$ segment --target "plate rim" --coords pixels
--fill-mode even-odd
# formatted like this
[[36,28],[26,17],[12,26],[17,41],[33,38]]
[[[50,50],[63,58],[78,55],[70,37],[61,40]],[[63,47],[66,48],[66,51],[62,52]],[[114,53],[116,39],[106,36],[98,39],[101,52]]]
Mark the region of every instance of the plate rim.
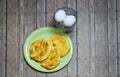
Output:
[[[24,58],[27,64],[34,69],[41,72],[54,72],[58,71],[63,68],[70,62],[73,55],[73,51],[74,49],[72,41],[69,35],[65,33],[60,29],[52,27],[42,27],[40,28],[39,28],[31,32],[26,38],[24,42],[24,46],[23,50],[24,48],[23,52]],[[61,34],[65,35],[65,38],[66,36],[70,44],[71,47],[70,51],[72,51],[68,53],[72,53],[70,55],[70,57],[64,65],[59,68],[55,70],[51,69],[53,70],[45,70],[47,71],[43,70],[45,71],[38,69],[38,67],[33,64],[29,61],[27,55],[26,56],[27,51],[26,50],[27,46],[26,48],[27,44],[27,43],[30,37],[36,33],[41,31],[41,32],[45,30],[47,30],[45,29],[50,30],[48,29],[53,30]],[[26,53],[25,54],[25,52],[26,52]]]

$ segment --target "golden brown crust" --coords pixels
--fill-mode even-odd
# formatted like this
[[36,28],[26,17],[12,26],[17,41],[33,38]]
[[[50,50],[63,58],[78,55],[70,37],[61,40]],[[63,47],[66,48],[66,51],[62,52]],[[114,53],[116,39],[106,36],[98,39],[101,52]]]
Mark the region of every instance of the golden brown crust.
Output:
[[47,58],[50,52],[52,47],[51,46],[50,42],[48,40],[44,39],[39,39],[41,40],[34,41],[31,46],[30,49],[30,57],[37,61],[41,61]]
[[50,53],[47,59],[44,60],[40,62],[41,66],[45,67],[45,68],[50,70],[51,69],[55,68],[60,62],[60,55],[59,51],[55,48],[53,48]]
[[32,43],[30,47],[30,58],[36,61],[40,62],[41,66],[49,70],[53,69],[58,66],[58,65],[60,62],[60,58],[63,57],[69,52],[70,48],[68,41],[69,40],[65,39],[67,38],[61,35],[54,35],[48,39],[43,39],[37,40]]
[[60,35],[55,35],[51,37],[50,40],[52,44],[52,46],[57,48],[60,52],[61,53],[61,57],[65,56],[69,51],[70,47],[68,42],[66,38],[64,36]]

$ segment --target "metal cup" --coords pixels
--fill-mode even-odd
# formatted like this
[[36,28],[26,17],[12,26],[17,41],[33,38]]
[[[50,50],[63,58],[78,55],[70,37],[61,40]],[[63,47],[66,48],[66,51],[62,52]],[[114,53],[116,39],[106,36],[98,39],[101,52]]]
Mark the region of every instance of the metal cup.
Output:
[[[77,21],[77,15],[76,11],[75,11],[71,8],[67,7],[64,7],[60,8],[57,10],[56,11],[54,14],[54,16],[55,26],[65,32],[71,31],[74,27]],[[68,27],[69,26],[67,26],[62,22],[57,22],[55,19],[55,15],[57,11],[59,11],[60,10],[64,10],[66,13],[66,15],[71,15],[75,16],[76,20],[74,24]]]

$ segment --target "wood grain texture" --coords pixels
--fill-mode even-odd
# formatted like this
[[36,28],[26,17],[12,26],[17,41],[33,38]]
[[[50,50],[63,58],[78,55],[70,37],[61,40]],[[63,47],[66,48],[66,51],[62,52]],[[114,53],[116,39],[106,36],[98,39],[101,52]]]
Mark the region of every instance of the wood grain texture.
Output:
[[117,69],[118,73],[118,77],[120,76],[120,1],[118,0],[117,1],[117,12],[116,10],[117,14],[117,24],[118,28],[117,26],[118,34],[117,32],[118,36],[118,59],[117,57],[118,61],[118,71]]
[[6,59],[6,15],[5,17],[6,10],[6,1],[2,0],[0,0],[0,77],[5,77],[5,69],[6,67],[5,66],[6,62],[4,61],[8,61]]
[[20,30],[20,34],[19,32],[20,36],[20,45],[19,43],[20,47],[20,55],[19,53],[20,57],[19,62],[20,62],[19,69],[20,67],[19,71],[20,69],[19,74],[20,74],[19,77],[23,77],[23,65],[24,67],[23,63],[24,63],[23,51],[24,39],[23,41],[24,37],[23,39],[24,29],[24,1],[22,0],[20,0],[19,5],[19,20]]
[[116,17],[117,17],[116,14],[115,9],[116,11],[116,0],[109,0],[108,3],[108,35],[109,49],[109,55],[108,53],[109,57],[109,71],[108,69],[109,73],[109,77],[117,77],[118,74],[117,67],[118,69],[117,64],[117,30]]
[[96,9],[95,18],[95,49],[96,55],[95,59],[96,63],[96,75],[99,77],[107,77],[109,73],[108,70],[109,64],[108,55],[109,57],[108,52],[109,54],[108,46],[107,41],[108,43],[108,22],[107,24],[108,20],[108,13],[107,4],[107,0],[95,0],[95,11]]
[[[70,0],[61,0],[63,1],[59,0],[56,0],[56,5],[55,3],[56,9],[57,10],[59,8],[63,7],[67,7],[68,3],[69,5],[68,1]],[[73,2],[74,4],[74,1]]]
[[[119,72],[120,66],[120,17],[120,1],[118,0],[0,0],[0,77],[120,77],[120,70]],[[39,28],[47,26],[51,26],[54,27],[55,25],[53,19],[53,15],[56,10],[62,7],[68,7],[72,8],[77,11],[78,17],[78,21],[74,29],[67,33],[71,38],[73,42],[74,48],[74,53],[72,58],[69,64],[62,69],[56,72],[50,73],[45,73],[39,72],[30,67],[25,60],[23,56],[23,48],[25,39],[26,39],[31,32]]]
[[90,32],[90,27],[89,22],[90,24],[89,19],[89,5],[90,1],[88,0],[77,0],[77,4],[78,16],[78,22],[77,24],[78,28],[77,26],[78,34],[78,77],[90,77],[90,44],[89,44],[91,36],[90,37],[91,30]]
[[[36,4],[36,0],[23,0],[24,5],[23,3],[24,7],[23,5],[24,10],[23,15],[24,13],[23,20],[23,28],[24,30],[23,37],[24,42],[25,40],[31,32],[35,30],[37,26],[36,25],[37,21],[36,14],[36,6],[37,8]],[[26,62],[25,60],[23,63],[23,77],[36,77],[36,71],[29,66]]]
[[[77,60],[78,56],[77,55],[78,51],[77,50],[77,43],[78,45],[77,38],[77,25],[75,25],[75,27],[69,32],[68,33],[68,34],[70,37],[72,41],[74,49],[73,51],[73,55],[71,60],[69,64],[68,65],[68,77],[77,77],[78,72],[77,69],[78,68],[77,65],[78,61]],[[72,1],[74,0],[67,0],[67,7],[71,8],[75,10],[77,13],[76,4],[76,0]]]
[[37,28],[39,28],[45,26],[46,26],[46,19],[45,16],[46,18],[45,14],[46,16],[45,12],[46,10],[45,5],[46,7],[45,1],[47,0],[37,0]]
[[46,0],[46,13],[45,11],[46,15],[46,26],[54,26],[53,15],[54,15],[55,7],[56,7],[55,4],[56,0]]
[[94,3],[95,5],[94,0],[90,0],[89,8],[91,9],[89,9],[90,15],[89,13],[90,17],[89,15],[90,19],[90,23],[91,35],[90,48],[90,77],[96,77],[97,76],[96,73],[96,51],[95,46],[96,48],[95,41],[95,15],[96,9],[95,11],[95,7]]
[[19,2],[15,0],[11,0],[11,1],[8,0],[7,3],[7,10],[8,8],[7,13],[8,13],[7,16],[7,45],[8,43],[7,50],[7,61],[8,59],[7,64],[7,77],[17,77],[19,74],[19,42],[20,44],[19,37],[20,39],[19,34],[19,26],[20,28],[19,24],[18,9]]
[[[118,25],[118,42],[120,42],[120,1],[118,0],[117,1],[117,12],[116,10],[117,14],[118,19],[117,17],[118,21],[117,23]],[[120,51],[119,50],[119,52],[120,52]]]

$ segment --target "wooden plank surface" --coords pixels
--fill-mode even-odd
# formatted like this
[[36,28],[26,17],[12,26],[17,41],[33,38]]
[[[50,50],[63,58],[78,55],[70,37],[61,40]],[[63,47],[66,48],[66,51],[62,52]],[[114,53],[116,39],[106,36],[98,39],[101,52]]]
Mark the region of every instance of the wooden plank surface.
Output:
[[7,73],[6,76],[9,77],[17,77],[19,74],[19,42],[20,44],[19,37],[20,39],[19,34],[19,26],[20,28],[19,24],[18,11],[18,7],[19,1],[13,0],[9,1],[9,0],[7,2],[7,56],[6,54],[7,58],[7,61],[8,59],[7,64],[7,71],[6,69]]
[[46,10],[45,6],[46,7],[45,1],[47,0],[38,0],[36,1],[37,5],[37,21],[36,25],[37,23],[37,28],[39,28],[45,26],[46,26],[46,17],[45,19],[46,15],[45,17],[46,13],[45,14]]
[[6,54],[6,14],[5,16],[6,12],[6,1],[4,0],[0,0],[0,77],[5,77],[6,71],[5,73],[6,67],[5,68],[6,64],[6,60],[7,61],[5,56]]
[[[120,43],[119,45],[120,39],[120,1],[118,0],[0,0],[0,53],[1,51],[0,58],[0,77],[119,77],[120,75]],[[77,11],[78,17],[78,21],[76,25],[72,31],[68,32],[68,34],[71,38],[73,42],[74,48],[74,53],[72,58],[70,62],[67,66],[60,70],[56,72],[50,73],[45,73],[39,72],[30,67],[26,62],[23,56],[23,47],[25,39],[26,39],[31,32],[38,28],[40,28],[46,26],[54,26],[53,15],[55,11],[59,8],[63,7],[67,7],[65,6],[72,8]]]
[[117,17],[116,14],[116,0],[109,0],[108,3],[108,35],[109,49],[109,55],[108,53],[109,57],[109,64],[108,62],[109,66],[109,70],[108,71],[109,75],[107,76],[112,77],[117,77],[118,74],[117,69],[117,27],[116,20],[117,22],[116,17]]
[[78,77],[89,77],[90,75],[90,44],[89,44],[91,36],[90,38],[90,35],[91,31],[90,33],[89,17],[89,5],[90,1],[88,0],[77,0],[77,4],[78,16],[77,28],[78,32],[77,35],[78,33],[78,41],[77,39],[78,43]]
[[23,66],[24,60],[23,53],[23,49],[24,39],[23,41],[24,37],[23,39],[24,29],[23,30],[24,26],[24,1],[22,0],[19,2],[19,20],[20,30],[20,34],[19,32],[20,36],[20,59],[19,60],[20,62],[19,69],[20,67],[19,71],[20,69],[19,73],[20,73],[19,77],[23,77],[23,71],[24,73],[23,68],[24,64]]
[[[36,16],[37,18],[36,13],[36,6],[37,8],[36,4],[36,0],[23,0],[24,2],[24,11],[23,15],[24,13],[23,22],[23,26],[24,30],[23,37],[24,42],[25,40],[31,32],[35,30],[37,26],[36,25],[37,20]],[[23,66],[23,77],[36,77],[36,71],[27,64],[26,61],[24,61]]]
[[90,49],[90,77],[96,77],[97,76],[96,73],[96,49],[95,48],[96,46],[95,41],[96,43],[95,38],[95,15],[96,11],[95,8],[95,4],[94,0],[90,0],[90,5],[89,3],[90,10],[89,8],[90,14],[90,22],[91,36]]
[[107,19],[108,15],[107,2],[107,0],[95,0],[95,11],[96,9],[95,18],[95,46],[96,58],[95,56],[96,60],[95,59],[96,63],[96,69],[95,67],[96,71],[96,75],[99,77],[107,77],[109,73],[108,72],[108,66],[109,68],[108,61],[108,55],[109,57],[108,52],[109,54],[108,49],[108,43],[107,45],[108,39],[108,25],[107,21],[108,23],[108,17]]
[[118,37],[117,42],[118,40],[118,59],[117,57],[118,61],[118,70],[117,68],[118,73],[118,77],[120,76],[120,1],[119,0],[115,1],[117,2],[117,11],[115,12],[117,12],[116,16],[117,14],[117,28],[118,34],[117,32]]
[[54,25],[53,16],[55,9],[56,6],[55,5],[56,0],[46,0],[46,13],[45,11],[46,15],[46,26],[53,26]]

